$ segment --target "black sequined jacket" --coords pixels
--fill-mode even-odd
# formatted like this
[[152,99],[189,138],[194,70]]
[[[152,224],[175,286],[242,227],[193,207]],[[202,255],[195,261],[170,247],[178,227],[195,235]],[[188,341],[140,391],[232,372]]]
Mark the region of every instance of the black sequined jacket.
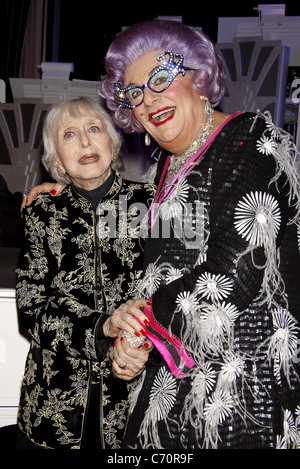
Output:
[[[140,292],[147,298],[152,297],[152,308],[155,319],[164,328],[179,339],[196,364],[184,378],[178,379],[172,375],[166,363],[162,358],[157,365],[148,366],[132,396],[132,404],[124,444],[124,448],[252,448],[299,447],[300,439],[299,333],[300,309],[299,280],[300,276],[299,233],[299,177],[293,168],[291,159],[295,154],[291,138],[273,125],[269,115],[240,113],[227,122],[218,134],[208,142],[206,150],[185,175],[177,180],[171,193],[165,197],[161,184],[156,206],[152,211],[152,232],[146,242],[144,280]],[[157,185],[163,174],[168,155],[162,155],[158,165]]]
[[[18,420],[18,426],[34,443],[48,448],[61,449],[82,448],[85,434],[92,439],[101,439],[93,444],[99,448],[119,448],[121,443],[127,414],[127,383],[112,377],[109,355],[112,340],[103,337],[102,324],[119,304],[134,296],[138,284],[141,280],[144,242],[139,233],[143,206],[146,210],[153,197],[153,185],[123,180],[117,172],[112,185],[95,210],[89,201],[80,195],[70,186],[54,198],[46,193],[40,194],[31,206],[25,210],[25,238],[16,270],[17,277],[16,294],[21,326],[31,334],[31,344],[27,358],[21,392]],[[86,441],[90,448],[92,441]],[[95,431],[91,431],[90,424]]]

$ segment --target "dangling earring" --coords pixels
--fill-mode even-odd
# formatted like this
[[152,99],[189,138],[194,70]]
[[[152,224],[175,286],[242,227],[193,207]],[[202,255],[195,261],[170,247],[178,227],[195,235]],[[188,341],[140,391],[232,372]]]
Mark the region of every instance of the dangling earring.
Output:
[[146,146],[150,146],[151,142],[151,138],[149,134],[147,132],[145,135],[145,144]]
[[66,172],[65,172],[60,168],[59,163],[54,163],[54,165],[57,169],[57,172],[58,176],[64,178],[66,176]]
[[203,101],[205,101],[205,107],[204,112],[209,116],[213,112],[212,109],[209,99],[205,96],[200,96],[200,100]]
[[60,177],[64,178],[66,176],[66,172],[63,172],[60,167],[57,167],[57,173]]

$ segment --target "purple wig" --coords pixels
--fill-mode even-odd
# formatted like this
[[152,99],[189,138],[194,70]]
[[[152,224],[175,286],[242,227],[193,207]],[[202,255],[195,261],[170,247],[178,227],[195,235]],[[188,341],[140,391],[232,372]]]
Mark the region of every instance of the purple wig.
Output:
[[222,61],[216,52],[214,45],[206,35],[196,29],[177,22],[169,21],[154,20],[133,25],[117,36],[108,49],[105,63],[107,74],[98,86],[98,92],[107,102],[107,106],[113,113],[113,118],[117,125],[127,132],[143,132],[144,130],[140,123],[136,120],[131,109],[121,108],[114,100],[114,83],[118,80],[124,87],[124,76],[127,67],[144,55],[155,50],[164,52],[167,50],[184,55],[183,66],[196,70],[191,73],[193,85],[197,93],[208,98],[213,106],[217,105],[223,96],[225,89],[225,69]]

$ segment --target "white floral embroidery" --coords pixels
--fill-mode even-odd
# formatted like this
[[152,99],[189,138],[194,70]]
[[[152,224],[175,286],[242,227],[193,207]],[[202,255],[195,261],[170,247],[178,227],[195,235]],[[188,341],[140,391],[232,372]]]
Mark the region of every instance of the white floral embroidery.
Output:
[[197,298],[192,293],[184,291],[179,293],[176,298],[176,303],[179,307],[183,314],[188,314],[192,312],[197,308],[198,304]]
[[184,179],[179,180],[174,189],[168,196],[160,207],[161,217],[164,220],[169,220],[172,218],[177,218],[182,219],[184,215],[185,211],[185,203],[187,202],[188,196],[189,187],[187,181]]
[[199,295],[208,299],[220,300],[228,296],[232,289],[232,281],[230,280],[224,275],[223,276],[219,274],[217,275],[205,272],[204,274],[200,275],[196,283],[196,290]]
[[276,141],[273,142],[272,147],[272,154],[276,161],[277,165],[276,173],[272,181],[273,182],[278,180],[282,173],[285,173],[289,183],[290,187],[288,198],[289,198],[289,204],[293,204],[295,208],[295,214],[291,222],[295,222],[299,219],[300,211],[299,186],[300,176],[295,166],[295,162],[299,156],[299,152],[290,133],[278,127],[276,127],[272,121],[271,112],[267,111],[263,114],[258,112],[258,115],[264,119],[267,125],[267,129],[264,134],[269,131]]
[[179,269],[172,267],[167,271],[165,278],[166,285],[177,279],[181,277],[183,274],[180,269]]
[[162,278],[161,269],[154,263],[150,263],[147,267],[142,283],[140,287],[141,289],[145,290],[146,294],[146,297],[152,296],[154,293],[158,288],[161,282]]
[[150,405],[155,412],[157,416],[157,420],[159,421],[167,417],[169,412],[173,406],[176,400],[176,380],[170,372],[163,367],[159,371],[156,376],[153,382],[152,388],[150,394]]
[[280,226],[281,218],[278,201],[273,196],[264,192],[252,192],[244,196],[235,209],[235,220],[234,224],[239,234],[253,245],[258,246],[263,246],[270,238],[274,238],[278,231]]
[[202,318],[204,322],[210,323],[212,330],[214,330],[214,334],[218,335],[220,334],[228,320],[232,325],[239,314],[237,308],[233,305],[229,303],[221,302],[223,303],[219,305],[215,305],[205,304],[203,305]]
[[234,322],[239,315],[239,312],[235,306],[230,303],[221,302],[223,303],[217,305],[206,303],[200,304],[201,310],[201,340],[204,347],[218,353],[223,353],[224,347],[224,342],[231,343],[233,336],[233,326]]
[[212,425],[215,426],[224,421],[226,417],[230,415],[233,404],[231,397],[228,393],[222,391],[217,396],[215,393],[209,398],[206,406],[204,411],[206,420]]
[[177,385],[176,380],[170,372],[165,367],[161,367],[154,379],[150,393],[149,405],[145,413],[140,429],[139,435],[144,441],[143,447],[146,448],[152,447],[157,449],[161,447],[158,431],[157,422],[163,420],[167,422],[168,415],[176,400],[176,391]]
[[280,371],[282,369],[288,379],[289,373],[289,368],[292,358],[296,356],[298,344],[297,337],[297,331],[299,328],[296,321],[288,311],[282,308],[278,308],[272,312],[274,329],[274,333],[271,338],[268,349],[269,358],[277,359],[274,366],[278,366]]
[[299,416],[300,408],[298,405],[295,413],[299,415],[298,416],[295,422],[292,413],[288,410],[284,410],[283,432],[283,436],[277,435],[277,440],[276,449],[300,449],[300,433]]
[[223,384],[226,383],[230,384],[232,383],[242,374],[243,370],[243,362],[242,358],[238,356],[234,356],[230,353],[224,360],[224,364],[223,364],[219,375],[219,379]]
[[280,129],[278,129],[272,121],[272,115],[266,112],[265,115],[265,121],[267,129],[267,133],[268,131],[274,139],[275,139],[281,135],[279,134],[283,131]]
[[195,264],[196,265],[200,265],[207,260],[207,256],[206,252],[208,248],[207,244],[199,247],[199,255],[197,260]]
[[203,426],[204,407],[206,402],[207,397],[214,387],[216,383],[217,372],[214,370],[209,362],[205,362],[200,368],[194,370],[191,390],[185,398],[184,409],[181,415],[183,426],[189,425],[192,421],[196,432],[200,437],[202,436]]
[[276,142],[271,138],[269,138],[264,135],[261,138],[257,143],[257,149],[260,153],[268,155],[273,153],[275,151],[276,147]]
[[205,441],[207,447],[211,446],[216,449],[219,438],[218,429],[218,425],[222,424],[226,418],[231,416],[234,405],[232,398],[229,393],[222,390],[220,393],[214,393],[208,400],[205,406],[204,412],[204,416],[206,424],[205,433]]
[[196,375],[193,382],[193,385],[195,393],[202,401],[206,395],[212,390],[216,382],[216,371],[212,368],[210,363],[204,363],[203,370],[200,370]]

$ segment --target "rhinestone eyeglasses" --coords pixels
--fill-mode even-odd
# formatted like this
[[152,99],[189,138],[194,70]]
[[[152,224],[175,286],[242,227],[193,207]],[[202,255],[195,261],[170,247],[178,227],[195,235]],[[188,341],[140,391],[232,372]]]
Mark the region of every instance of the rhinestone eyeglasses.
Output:
[[[120,82],[116,82],[114,85],[114,99],[121,107],[134,108],[142,104],[144,97],[144,89],[148,88],[156,93],[161,93],[169,87],[177,75],[181,72],[184,77],[186,71],[192,70],[182,65],[184,58],[182,54],[175,54],[170,51],[165,51],[165,53],[157,55],[157,60],[162,62],[158,68],[154,70],[149,79],[148,82],[141,86],[131,85],[123,89]],[[167,61],[166,54],[170,55]],[[174,61],[178,58],[177,62]]]

